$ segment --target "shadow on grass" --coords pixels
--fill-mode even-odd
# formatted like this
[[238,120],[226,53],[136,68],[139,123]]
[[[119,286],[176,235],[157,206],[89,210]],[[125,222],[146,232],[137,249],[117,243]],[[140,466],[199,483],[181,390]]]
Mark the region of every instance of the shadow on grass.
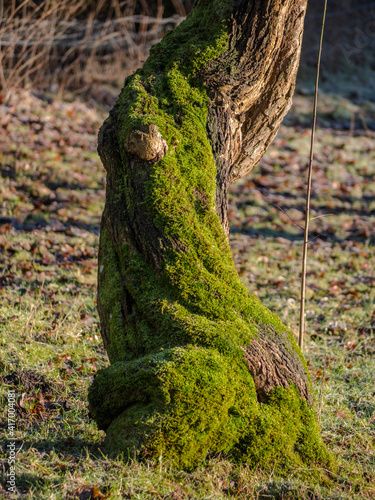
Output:
[[80,438],[64,437],[64,436],[46,439],[40,438],[40,439],[36,436],[25,440],[23,440],[23,450],[33,449],[44,453],[53,451],[69,457],[74,456],[82,456],[87,452],[91,453],[97,451],[100,445],[84,440]]
[[268,227],[256,228],[244,228],[240,226],[230,226],[230,234],[244,234],[250,236],[254,236],[262,238],[272,238],[272,239],[280,237],[293,242],[296,241],[302,241],[302,236],[300,236],[284,230],[280,231]]
[[[302,246],[303,238],[303,234],[299,235],[285,230],[279,230],[268,227],[261,227],[255,228],[232,225],[230,228],[230,234],[243,234],[251,237],[255,237],[261,239],[269,239],[274,240],[278,237],[291,242],[299,242]],[[318,239],[324,242],[341,243],[349,241],[363,242],[364,237],[361,233],[357,235],[353,232],[347,231],[347,234],[345,238],[341,238],[326,230],[319,231],[321,232],[313,231],[309,231],[309,244],[313,243]],[[375,235],[371,235],[366,239],[369,246],[375,245]]]

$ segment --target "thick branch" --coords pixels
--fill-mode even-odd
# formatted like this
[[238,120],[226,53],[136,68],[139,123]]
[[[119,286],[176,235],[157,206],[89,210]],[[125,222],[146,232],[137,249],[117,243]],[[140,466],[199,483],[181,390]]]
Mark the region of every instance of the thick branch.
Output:
[[213,148],[218,171],[216,199],[217,210],[222,224],[227,234],[229,230],[227,218],[227,192],[229,183],[246,175],[260,161],[277,132],[285,115],[291,106],[301,49],[306,0],[285,0],[269,1],[257,0],[253,2],[241,1],[231,20],[229,49],[217,59],[211,62],[202,72],[203,80],[209,91],[211,98],[208,117],[208,134]]

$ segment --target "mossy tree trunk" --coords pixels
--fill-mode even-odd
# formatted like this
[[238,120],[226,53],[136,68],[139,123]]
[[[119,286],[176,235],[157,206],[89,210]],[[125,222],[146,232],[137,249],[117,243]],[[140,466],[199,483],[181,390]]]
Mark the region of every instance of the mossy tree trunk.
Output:
[[300,51],[306,0],[198,0],[192,12],[184,22],[154,47],[143,68],[127,79],[117,102],[99,132],[99,152],[107,173],[107,198],[102,220],[99,259],[98,302],[103,340],[112,366],[99,372],[89,392],[91,414],[101,428],[106,430],[108,451],[169,460],[177,467],[192,468],[208,455],[226,451],[235,460],[285,470],[314,462],[329,466],[331,459],[322,442],[314,413],[306,365],[290,331],[241,284],[234,266],[228,243],[227,192],[230,183],[246,174],[259,162],[276,133],[291,103]]

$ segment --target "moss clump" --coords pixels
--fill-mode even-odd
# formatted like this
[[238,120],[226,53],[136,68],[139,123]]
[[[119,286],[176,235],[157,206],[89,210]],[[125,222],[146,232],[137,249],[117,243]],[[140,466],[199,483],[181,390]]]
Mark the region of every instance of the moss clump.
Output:
[[253,464],[257,464],[266,471],[276,469],[282,473],[295,469],[303,468],[307,464],[313,465],[326,464],[327,468],[334,467],[334,461],[331,454],[326,450],[320,436],[320,429],[314,413],[293,387],[289,389],[277,387],[269,394],[266,402],[260,405],[255,421],[237,447],[236,455],[240,461],[245,460]]
[[[120,449],[129,450],[130,455],[141,452],[143,456],[164,457],[178,467],[188,468],[201,462],[209,452],[230,451],[247,429],[249,420],[257,411],[254,382],[243,364],[238,365],[235,360],[221,355],[217,350],[199,347],[189,346],[166,350],[138,361],[127,363],[116,363],[106,374],[102,373],[103,381],[96,380],[102,404],[95,417],[102,427],[107,428],[108,421],[114,418],[107,430],[107,441],[110,449],[116,452]],[[122,407],[114,402],[113,394],[118,398],[119,390],[130,407],[118,414]],[[135,393],[138,400],[136,404],[132,404]]]
[[[206,131],[208,96],[198,77],[198,71],[228,48],[226,20],[230,13],[230,3],[211,0],[201,0],[186,21],[154,48],[142,69],[127,79],[119,99],[104,126],[107,134],[105,149],[102,154],[108,174],[107,200],[102,225],[99,262],[99,305],[104,341],[113,366],[98,373],[89,393],[92,414],[100,427],[107,430],[107,447],[111,451],[158,458],[162,456],[178,467],[190,468],[202,461],[208,453],[229,452],[235,459],[264,464],[276,464],[285,469],[304,463],[318,462],[329,466],[330,459],[321,440],[313,413],[293,389],[277,389],[270,394],[267,404],[260,405],[257,400],[254,382],[244,360],[242,347],[248,347],[261,326],[269,325],[291,349],[298,351],[291,334],[278,318],[249,293],[239,280],[225,235],[215,210],[216,165]],[[149,124],[156,125],[168,147],[168,153],[157,163],[138,162],[127,151],[127,137],[131,131]],[[134,220],[142,222],[134,229]]]
[[107,431],[107,451],[115,453],[124,449],[130,457],[138,456],[160,458],[171,462],[175,467],[188,469],[197,465],[204,460],[208,453],[228,452],[236,461],[259,465],[265,470],[277,469],[280,473],[309,464],[323,464],[327,467],[333,466],[333,459],[324,447],[314,413],[294,389],[275,388],[269,395],[266,404],[258,404],[253,380],[245,366],[234,357],[223,356],[216,350],[193,346],[162,351],[135,361],[116,363],[106,370],[101,371],[93,384],[91,401],[95,408],[93,416],[102,428]]

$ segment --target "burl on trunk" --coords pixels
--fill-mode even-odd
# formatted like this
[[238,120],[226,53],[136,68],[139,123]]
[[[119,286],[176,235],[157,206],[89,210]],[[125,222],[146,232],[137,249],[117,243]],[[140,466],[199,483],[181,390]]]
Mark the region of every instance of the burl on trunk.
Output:
[[316,463],[329,468],[333,460],[324,446],[313,409],[310,384],[305,362],[289,330],[241,284],[228,246],[227,191],[230,183],[248,173],[260,160],[276,133],[291,103],[300,51],[306,0],[198,0],[193,11],[183,23],[155,46],[143,67],[127,79],[119,98],[99,132],[99,153],[107,172],[107,193],[101,228],[99,260],[98,303],[103,340],[112,365],[98,373],[89,391],[90,410],[99,427],[106,431],[107,450],[114,453],[169,460],[175,467],[192,468],[209,455],[221,452],[229,454],[232,459],[272,469],[287,470]]

